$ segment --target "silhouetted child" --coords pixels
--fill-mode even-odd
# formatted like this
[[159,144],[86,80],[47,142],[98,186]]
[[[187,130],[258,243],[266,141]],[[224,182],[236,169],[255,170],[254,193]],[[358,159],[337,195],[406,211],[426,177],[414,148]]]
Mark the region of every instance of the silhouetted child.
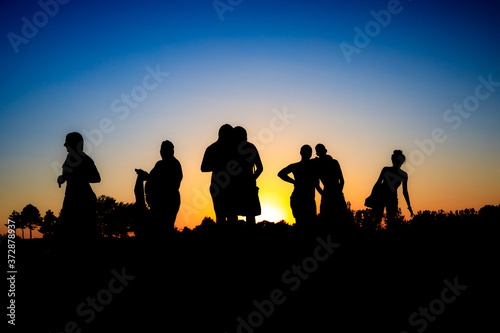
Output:
[[92,159],[83,152],[84,139],[80,133],[73,132],[66,135],[65,145],[68,154],[62,167],[63,173],[56,179],[60,188],[63,183],[67,182],[61,217],[61,227],[59,235],[63,240],[70,241],[76,240],[81,241],[90,241],[95,239],[97,234],[96,219],[96,208],[97,201],[96,197],[89,183],[97,183],[101,180],[100,175]]
[[403,194],[412,217],[414,214],[410,202],[407,185],[408,181],[408,174],[400,168],[405,161],[405,157],[401,150],[394,150],[392,157],[391,155],[392,166],[383,168],[379,177],[375,185],[371,195],[367,200],[366,205],[372,207],[375,223],[377,226],[381,221],[383,216],[384,208],[386,209],[387,228],[391,229],[394,225],[398,211],[398,201],[397,190],[400,185],[403,184]]
[[317,144],[315,148],[318,157],[313,160],[316,172],[319,179],[323,185],[323,189],[319,185],[319,181],[316,188],[321,195],[320,214],[320,218],[324,221],[338,220],[344,218],[347,210],[347,207],[343,192],[344,180],[342,172],[338,161],[327,154],[327,150],[323,144]]
[[[315,223],[316,213],[315,190],[316,186],[318,186],[318,180],[315,174],[313,163],[310,159],[312,155],[312,148],[308,145],[302,146],[300,151],[301,161],[287,166],[278,173],[278,177],[287,182],[294,184],[294,189],[290,198],[290,203],[293,215],[296,220],[297,227],[302,228],[306,227],[308,223],[311,224]],[[294,178],[292,178],[288,175],[292,173]]]
[[150,208],[153,227],[159,235],[170,236],[173,234],[175,221],[180,205],[180,196],[179,189],[183,176],[181,165],[178,160],[174,157],[174,145],[167,140],[162,142],[160,152],[162,159],[156,163],[153,169],[148,173],[140,169],[136,170],[137,174],[143,179],[147,181],[145,188],[146,200]]
[[235,205],[237,215],[246,217],[247,226],[251,227],[255,226],[255,216],[261,215],[261,207],[258,194],[258,189],[256,181],[264,169],[257,149],[253,144],[247,141],[247,131],[242,127],[238,126],[234,128],[234,137],[237,151],[236,160],[239,166],[236,170],[234,178]]
[[231,125],[225,124],[219,129],[218,136],[218,140],[209,146],[206,150],[203,157],[201,168],[201,172],[212,172],[210,189],[210,193],[212,197],[217,224],[223,224],[226,222],[237,222],[237,217],[234,205],[234,181],[232,182],[238,166],[236,160],[236,154],[233,136],[233,129]]

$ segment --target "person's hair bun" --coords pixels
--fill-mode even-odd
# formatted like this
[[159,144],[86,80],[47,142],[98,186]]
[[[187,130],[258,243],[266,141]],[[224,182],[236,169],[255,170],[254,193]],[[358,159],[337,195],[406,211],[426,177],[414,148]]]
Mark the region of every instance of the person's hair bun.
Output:
[[393,153],[395,155],[403,155],[403,154],[402,150],[394,150]]

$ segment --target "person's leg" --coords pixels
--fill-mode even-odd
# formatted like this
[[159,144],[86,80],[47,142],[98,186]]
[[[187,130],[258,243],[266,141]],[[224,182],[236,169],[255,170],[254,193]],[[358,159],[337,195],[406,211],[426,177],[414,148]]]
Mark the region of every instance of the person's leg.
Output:
[[224,212],[224,207],[223,202],[220,197],[221,196],[212,196],[213,203],[215,215],[216,215],[216,222],[218,225],[222,225],[226,223],[227,216],[225,210]]

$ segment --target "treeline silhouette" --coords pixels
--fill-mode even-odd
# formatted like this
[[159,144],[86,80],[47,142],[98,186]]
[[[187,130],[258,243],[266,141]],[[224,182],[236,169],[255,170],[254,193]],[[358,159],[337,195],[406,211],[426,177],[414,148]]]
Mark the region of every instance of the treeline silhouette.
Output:
[[[431,229],[445,229],[458,226],[471,229],[492,226],[500,220],[500,205],[486,205],[478,210],[473,208],[453,211],[446,211],[442,210],[434,211],[427,210],[419,211],[410,219],[406,219],[402,212],[398,209],[393,230],[397,231]],[[134,238],[139,224],[143,222],[135,213],[134,204],[119,202],[110,196],[102,195],[97,198],[97,219],[98,237],[103,238]],[[49,208],[42,217],[37,207],[31,204],[27,204],[20,213],[14,210],[8,218],[16,222],[16,228],[21,230],[21,238],[25,238],[25,229],[28,229],[31,240],[33,231],[37,230],[42,234],[44,239],[55,239],[60,229],[60,218]],[[380,231],[388,230],[385,222],[377,223],[378,218],[371,208],[359,210],[351,210],[349,201],[347,219],[352,222],[353,230],[361,232]],[[245,231],[245,222],[241,220],[222,227],[209,217],[205,217],[200,224],[192,229],[186,226],[182,229],[175,229],[177,235],[187,235],[191,233],[207,233],[214,232],[223,228],[234,231]],[[295,224],[289,224],[285,220],[275,221],[264,220],[256,224],[256,230],[263,232],[290,232],[295,230]],[[145,239],[148,234],[156,231],[145,229]]]

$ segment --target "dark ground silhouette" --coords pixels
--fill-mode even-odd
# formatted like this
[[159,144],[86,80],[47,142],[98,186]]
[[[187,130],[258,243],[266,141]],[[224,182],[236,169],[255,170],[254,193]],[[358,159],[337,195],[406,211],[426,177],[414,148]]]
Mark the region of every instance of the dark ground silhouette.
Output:
[[[498,282],[495,261],[497,248],[496,235],[500,206],[486,206],[478,212],[470,210],[454,213],[421,211],[409,223],[402,223],[400,228],[390,232],[358,228],[350,234],[332,234],[327,227],[317,235],[311,233],[306,235],[283,223],[258,223],[254,232],[247,232],[241,222],[221,227],[208,219],[199,227],[179,233],[171,244],[158,244],[165,251],[151,252],[135,239],[103,239],[91,249],[77,253],[54,250],[52,241],[43,239],[17,240],[18,279],[16,288],[17,320],[18,328],[39,332],[63,332],[66,325],[77,325],[84,332],[132,332],[154,330],[178,332],[397,332],[415,332],[423,327],[425,308],[432,307],[437,315],[427,310],[426,332],[482,332],[496,317],[493,294]],[[439,303],[446,280],[466,290],[455,290],[459,295],[450,303]],[[411,325],[408,318],[417,312],[418,324]],[[455,294],[444,293],[448,300]]]

